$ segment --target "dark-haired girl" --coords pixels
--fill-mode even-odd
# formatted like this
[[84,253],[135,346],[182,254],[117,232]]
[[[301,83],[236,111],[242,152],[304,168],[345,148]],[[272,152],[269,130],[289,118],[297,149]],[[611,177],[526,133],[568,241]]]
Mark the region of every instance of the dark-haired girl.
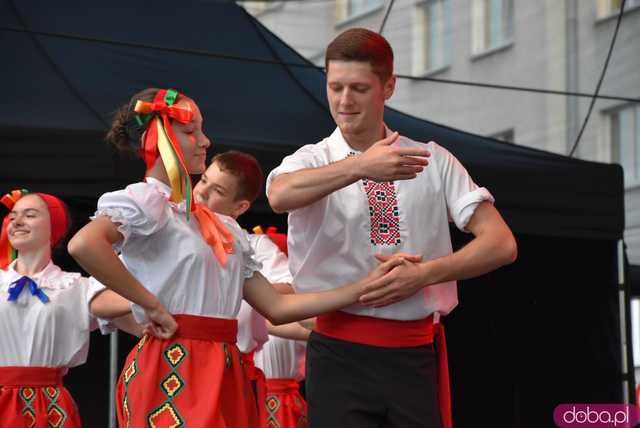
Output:
[[232,218],[215,214],[193,200],[189,174],[201,174],[205,169],[206,150],[211,145],[203,130],[203,118],[194,100],[172,90],[149,89],[135,95],[117,114],[108,138],[116,147],[136,149],[143,156],[147,168],[145,181],[129,185],[124,189],[103,195],[99,200],[95,219],[76,234],[69,244],[69,251],[83,267],[104,284],[134,303],[132,312],[148,333],[130,353],[118,383],[118,419],[121,427],[172,426],[249,428],[249,413],[256,409],[240,360],[236,345],[237,315],[243,297],[274,323],[281,323],[305,318],[356,302],[365,289],[377,287],[386,271],[401,262],[396,260],[383,264],[363,280],[327,293],[283,296],[278,294],[258,271],[259,266],[241,229]]

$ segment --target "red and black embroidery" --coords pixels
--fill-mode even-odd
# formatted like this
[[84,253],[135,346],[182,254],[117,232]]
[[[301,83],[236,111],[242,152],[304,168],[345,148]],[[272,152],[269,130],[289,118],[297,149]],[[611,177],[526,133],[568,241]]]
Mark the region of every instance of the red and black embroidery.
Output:
[[[370,226],[370,243],[374,245],[397,245],[401,244],[400,231],[400,220],[398,206],[398,202],[394,182],[380,182],[368,179],[363,179],[362,182],[369,206]],[[350,152],[348,156],[355,156],[356,152]]]
[[374,245],[398,245],[401,243],[400,234],[400,220],[395,186],[393,182],[379,182],[367,179],[363,179],[362,181],[369,205],[370,225],[370,242]]

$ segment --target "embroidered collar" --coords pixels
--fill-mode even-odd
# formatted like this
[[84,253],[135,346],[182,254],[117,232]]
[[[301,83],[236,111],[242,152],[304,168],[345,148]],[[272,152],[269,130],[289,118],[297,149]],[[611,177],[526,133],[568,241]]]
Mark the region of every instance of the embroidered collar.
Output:
[[[35,274],[30,276],[41,289],[59,290],[67,288],[77,282],[81,275],[77,273],[64,272],[50,260],[43,270]],[[11,283],[24,276],[15,270],[15,265],[18,260],[14,260],[1,275],[2,279],[0,286],[0,291],[7,291]]]

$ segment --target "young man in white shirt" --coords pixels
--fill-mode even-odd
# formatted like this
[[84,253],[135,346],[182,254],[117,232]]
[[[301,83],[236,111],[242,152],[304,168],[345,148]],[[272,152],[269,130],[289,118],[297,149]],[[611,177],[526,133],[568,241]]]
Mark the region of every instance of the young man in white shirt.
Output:
[[[476,185],[461,164],[447,150],[433,142],[418,143],[389,130],[383,122],[384,104],[394,93],[393,50],[382,36],[365,29],[350,29],[336,37],[327,48],[326,58],[328,103],[337,128],[329,137],[317,143],[304,146],[284,160],[267,178],[267,195],[274,212],[289,212],[288,244],[290,268],[297,292],[329,289],[369,271],[377,260],[401,252],[419,256],[422,260],[408,258],[394,270],[395,280],[388,286],[362,297],[360,303],[335,313],[318,317],[317,325],[309,340],[307,359],[307,392],[310,428],[336,426],[363,427],[450,427],[451,423],[446,361],[436,359],[433,341],[443,337],[439,316],[448,314],[457,304],[456,280],[478,276],[515,260],[517,250],[513,235],[493,205],[493,198],[487,190]],[[474,239],[460,250],[453,253],[448,226],[449,219],[459,228],[474,235]],[[442,356],[444,349],[438,342],[438,357]]]

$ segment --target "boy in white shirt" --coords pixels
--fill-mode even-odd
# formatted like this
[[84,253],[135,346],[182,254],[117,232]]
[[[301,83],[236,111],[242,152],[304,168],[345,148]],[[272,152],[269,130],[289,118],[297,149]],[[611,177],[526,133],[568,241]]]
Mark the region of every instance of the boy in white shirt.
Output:
[[[285,428],[306,427],[306,403],[298,391],[300,361],[304,353],[304,342],[296,341],[290,339],[306,340],[311,332],[297,323],[280,326],[267,325],[266,320],[243,300],[238,319],[238,346],[243,355],[246,371],[250,378],[256,381],[256,392],[261,427],[276,425]],[[236,151],[228,151],[215,156],[210,165],[194,188],[194,194],[197,201],[204,203],[213,211],[236,219],[248,210],[260,191],[264,178],[261,167],[255,158],[249,154]],[[285,293],[291,281],[287,257],[265,233],[246,234],[254,254],[254,258],[262,264],[261,274]],[[258,368],[254,364],[254,352],[257,356]],[[267,331],[281,337],[267,336]]]
[[[439,316],[448,314],[457,304],[456,280],[483,274],[515,260],[516,244],[511,232],[493,205],[493,198],[487,190],[477,186],[456,158],[435,142],[419,143],[389,130],[383,120],[385,102],[394,93],[393,52],[387,41],[377,33],[358,28],[345,31],[331,42],[326,53],[328,103],[337,128],[327,139],[302,147],[284,160],[267,178],[267,195],[274,212],[289,212],[288,231],[289,265],[296,291],[326,290],[368,271],[378,260],[402,252],[420,256],[421,262],[406,260],[393,273],[395,280],[384,288],[361,297],[360,302],[332,314],[320,316],[308,342],[306,386],[310,427],[346,426],[424,427],[451,426],[447,370],[444,358],[435,359],[434,337],[443,339]],[[475,238],[462,249],[453,253],[448,226],[450,220],[460,229],[473,234]],[[439,358],[445,348],[438,345]]]

